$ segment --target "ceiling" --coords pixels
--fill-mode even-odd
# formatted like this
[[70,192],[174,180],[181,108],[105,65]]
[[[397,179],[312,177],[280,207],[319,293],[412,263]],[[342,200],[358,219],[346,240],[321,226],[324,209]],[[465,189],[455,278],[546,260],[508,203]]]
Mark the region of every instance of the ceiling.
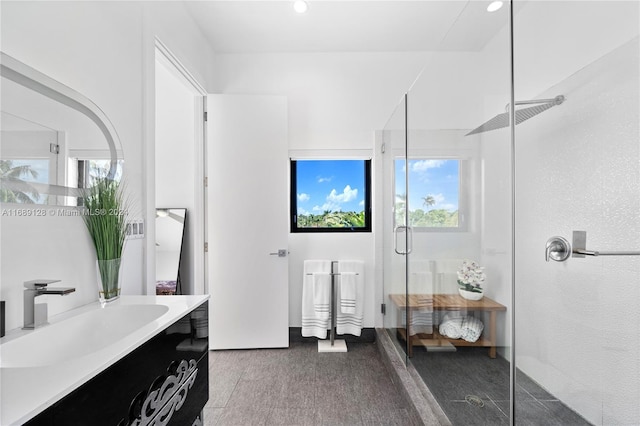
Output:
[[188,10],[209,41],[215,51],[219,53],[316,52],[397,52],[420,51],[479,51],[508,21],[508,10],[506,6],[494,13],[487,12],[486,8],[490,1],[478,0],[369,1],[365,0],[308,0],[309,10],[304,15],[294,12],[292,0],[261,1],[227,0],[223,1],[185,1]]

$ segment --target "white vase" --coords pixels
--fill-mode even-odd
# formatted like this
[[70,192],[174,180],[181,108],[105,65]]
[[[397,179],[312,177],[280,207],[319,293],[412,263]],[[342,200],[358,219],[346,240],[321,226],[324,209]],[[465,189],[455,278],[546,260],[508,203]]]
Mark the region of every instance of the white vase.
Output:
[[479,292],[473,292],[461,289],[457,289],[459,290],[459,295],[465,299],[474,301],[481,300],[483,297],[483,292],[477,293]]

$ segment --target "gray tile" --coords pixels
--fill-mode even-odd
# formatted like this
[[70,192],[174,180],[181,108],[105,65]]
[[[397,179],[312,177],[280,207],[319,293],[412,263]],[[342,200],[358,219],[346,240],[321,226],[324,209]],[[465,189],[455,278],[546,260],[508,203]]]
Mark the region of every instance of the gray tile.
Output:
[[533,380],[525,374],[518,370],[517,369],[516,376],[516,382],[519,387],[521,387],[534,398],[540,400],[553,401],[558,399],[556,398],[539,385]]
[[412,418],[407,409],[390,409],[385,410],[372,407],[370,408],[361,410],[362,423],[366,426],[372,426],[376,425],[385,426],[418,426],[418,422]]
[[217,364],[224,365],[228,368],[232,368],[240,365],[244,365],[251,360],[253,356],[253,352],[245,350],[218,350],[214,351],[209,351],[209,361],[210,367]]
[[203,422],[203,426],[215,426],[219,419],[222,414],[223,408],[209,408],[205,407],[203,410],[203,414],[202,418]]
[[468,426],[498,426],[503,425],[507,426],[509,423],[509,419],[503,415],[501,410],[494,404],[489,401],[485,401],[484,407],[477,407],[470,404],[465,401],[446,401],[440,404],[453,425]]
[[549,411],[552,417],[558,421],[560,425],[567,426],[586,426],[591,424],[578,414],[559,401],[541,401],[542,405],[544,405]]
[[240,380],[234,389],[227,403],[226,407],[274,407],[281,396],[282,390],[282,385],[280,382],[268,379],[264,380]]
[[406,402],[401,395],[396,389],[395,386],[387,375],[377,375],[375,376],[364,375],[357,376],[354,385],[355,393],[361,408],[368,408],[366,407],[376,408],[393,409],[406,408]]
[[313,426],[315,421],[315,408],[273,408],[270,413],[265,424],[270,425],[306,426]]
[[360,410],[356,409],[352,406],[338,405],[334,407],[317,407],[314,422],[315,425],[338,426],[358,426],[363,425],[362,419],[360,414]]
[[254,426],[265,425],[268,417],[270,413],[270,409],[265,407],[234,407],[230,408],[225,408],[221,410],[220,416],[215,426],[234,426],[249,425]]
[[316,382],[315,403],[317,408],[327,409],[331,409],[335,407],[358,407],[358,396],[363,396],[360,394],[356,394],[354,381],[337,380],[332,381]]
[[397,390],[381,360],[378,348],[373,344],[348,344],[349,353],[317,353],[317,343],[296,342],[288,349],[268,349],[237,351],[219,351],[210,353],[210,400],[207,405],[209,417],[208,424],[235,425],[271,424],[363,425],[363,413],[367,413],[367,424],[395,424],[410,425],[414,424],[407,409],[406,402]]
[[218,371],[214,369],[209,371],[209,399],[206,405],[208,407],[225,407],[238,382],[243,372],[236,370]]
[[294,408],[314,408],[316,405],[316,395],[317,383],[315,380],[301,379],[287,379],[282,381],[282,385],[279,397],[275,402],[275,406],[279,407]]

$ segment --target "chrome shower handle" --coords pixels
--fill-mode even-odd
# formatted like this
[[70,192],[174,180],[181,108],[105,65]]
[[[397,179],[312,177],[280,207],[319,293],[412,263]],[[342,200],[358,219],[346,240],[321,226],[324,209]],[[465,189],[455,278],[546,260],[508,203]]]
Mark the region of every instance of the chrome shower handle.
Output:
[[[394,249],[397,254],[404,255],[410,254],[412,251],[412,228],[408,226],[402,225],[398,225],[394,230]],[[406,236],[407,240],[405,244],[406,251],[398,250],[398,235],[401,231],[406,232],[407,238]]]
[[564,238],[560,236],[555,236],[548,239],[546,244],[545,251],[545,259],[548,263],[551,259],[558,262],[563,262],[569,258],[572,252],[571,246],[569,242]]

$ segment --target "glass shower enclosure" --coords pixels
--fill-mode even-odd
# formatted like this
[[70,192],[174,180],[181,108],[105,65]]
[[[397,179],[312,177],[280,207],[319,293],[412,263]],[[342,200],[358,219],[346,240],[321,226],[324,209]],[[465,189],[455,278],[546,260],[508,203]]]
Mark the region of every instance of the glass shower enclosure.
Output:
[[[384,268],[384,326],[400,354],[418,373],[453,424],[616,425],[640,424],[640,285],[640,68],[639,55],[640,1],[514,1],[492,14],[485,12],[488,2],[467,2],[438,51],[432,52],[420,76],[400,101],[382,133]],[[458,273],[472,261],[483,270],[481,301],[462,298]],[[455,41],[461,36],[474,38],[474,43],[462,49]]]

